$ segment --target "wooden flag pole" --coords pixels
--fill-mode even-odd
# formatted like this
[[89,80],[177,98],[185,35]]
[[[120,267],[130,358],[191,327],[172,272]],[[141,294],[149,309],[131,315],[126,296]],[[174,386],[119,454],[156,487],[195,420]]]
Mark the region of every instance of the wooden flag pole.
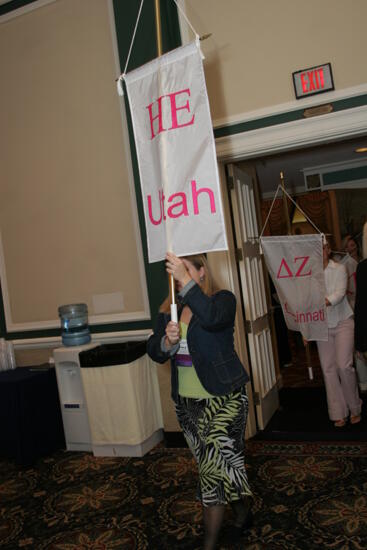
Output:
[[305,344],[306,356],[307,365],[308,369],[309,379],[312,380],[314,379],[313,372],[313,368],[312,368],[310,352],[309,343]]
[[[155,12],[156,32],[157,52],[157,56],[159,57],[163,54],[162,47],[162,38],[161,19],[160,4],[160,0],[155,0]],[[171,320],[178,323],[177,305],[175,299],[175,282],[172,273],[169,277],[170,303],[171,301]]]
[[155,0],[155,11],[156,31],[157,51],[157,55],[159,58],[162,54],[162,36],[161,25],[160,4],[160,0]]

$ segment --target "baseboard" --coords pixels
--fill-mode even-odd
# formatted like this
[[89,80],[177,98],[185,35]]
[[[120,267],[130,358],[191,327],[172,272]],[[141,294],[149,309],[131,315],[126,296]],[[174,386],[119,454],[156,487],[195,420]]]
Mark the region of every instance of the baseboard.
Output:
[[128,456],[137,457],[142,457],[162,441],[163,437],[163,429],[158,429],[149,437],[144,441],[138,444],[132,445],[120,444],[92,445],[93,454],[97,457],[116,456],[120,456],[124,457]]

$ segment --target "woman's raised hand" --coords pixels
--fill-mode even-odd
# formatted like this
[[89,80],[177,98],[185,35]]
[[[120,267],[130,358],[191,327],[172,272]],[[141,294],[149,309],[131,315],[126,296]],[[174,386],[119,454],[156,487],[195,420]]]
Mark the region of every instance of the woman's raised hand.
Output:
[[178,323],[171,321],[170,320],[166,327],[166,346],[168,349],[172,346],[178,343],[180,339],[180,332]]
[[180,283],[182,287],[186,285],[191,279],[191,278],[183,261],[174,254],[170,252],[167,252],[166,257],[166,270],[168,273],[173,275],[174,279]]

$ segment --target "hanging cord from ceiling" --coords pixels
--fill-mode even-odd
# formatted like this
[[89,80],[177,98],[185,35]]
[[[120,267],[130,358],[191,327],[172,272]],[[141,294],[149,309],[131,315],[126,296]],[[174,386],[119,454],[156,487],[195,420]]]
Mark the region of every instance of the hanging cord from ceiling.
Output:
[[259,237],[260,240],[262,236],[270,217],[271,212],[278,194],[279,190],[282,189],[283,193],[287,196],[294,205],[303,215],[319,234],[323,234],[320,230],[307,215],[297,203],[280,184],[279,184],[272,202],[271,206]]
[[[136,22],[128,53],[124,69],[121,75],[116,79],[117,85],[117,90],[119,95],[123,97],[123,89],[122,82],[127,71],[134,42],[144,2],[144,0],[141,0]],[[182,15],[185,21],[192,31],[195,36],[195,42],[199,48],[200,41],[204,40],[210,37],[211,33],[200,36],[196,31],[182,8],[177,0],[173,0],[179,11]],[[204,58],[203,54],[201,58]]]

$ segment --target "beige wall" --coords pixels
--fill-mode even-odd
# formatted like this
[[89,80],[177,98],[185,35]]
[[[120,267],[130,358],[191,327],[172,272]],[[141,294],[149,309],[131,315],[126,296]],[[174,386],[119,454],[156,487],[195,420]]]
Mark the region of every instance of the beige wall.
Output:
[[[0,65],[1,69],[0,134],[0,245],[0,258],[5,305],[8,309],[8,329],[19,330],[37,324],[57,322],[57,307],[64,303],[87,302],[90,316],[96,315],[96,323],[101,315],[125,315],[127,319],[149,317],[144,270],[140,242],[132,180],[126,155],[127,141],[124,137],[119,98],[116,91],[115,79],[117,74],[107,0],[59,0],[7,21],[0,20]],[[123,304],[116,309],[108,303],[112,295]]]
[[[91,315],[95,314],[93,299],[115,294],[123,297],[124,307],[120,314],[146,316],[145,287],[138,233],[134,224],[134,199],[118,98],[115,87],[116,70],[107,0],[57,0],[38,9],[9,20],[0,19],[0,63],[2,79],[0,109],[1,130],[0,137],[0,263],[5,303],[11,322],[21,330],[25,324],[57,322],[57,306],[64,303],[86,301]],[[367,16],[367,0],[255,0],[185,0],[188,16],[199,33],[213,32],[213,36],[201,44],[206,57],[205,69],[214,123],[240,119],[247,113],[290,102],[295,103],[291,75],[292,71],[331,60],[337,91],[367,83],[367,65],[364,59],[367,43],[364,26]]]
[[202,48],[205,55],[205,70],[213,122],[222,122],[245,113],[279,104],[295,101],[291,72],[331,61],[336,91],[367,83],[367,64],[365,58],[367,43],[366,23],[367,19],[367,0],[185,0],[187,14],[198,34],[213,33],[210,38],[202,42]]

